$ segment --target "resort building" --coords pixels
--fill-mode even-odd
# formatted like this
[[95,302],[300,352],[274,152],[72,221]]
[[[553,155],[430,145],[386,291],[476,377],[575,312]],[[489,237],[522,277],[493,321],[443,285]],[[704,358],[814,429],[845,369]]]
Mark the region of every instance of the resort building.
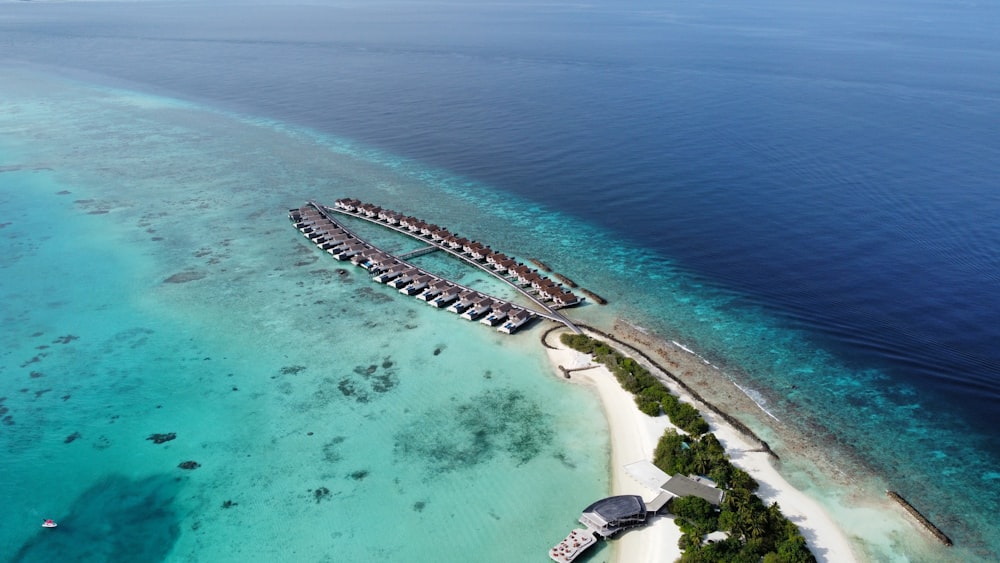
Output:
[[[369,272],[373,281],[384,283],[410,296],[416,296],[437,308],[444,308],[472,321],[486,316],[482,323],[492,326],[501,325],[499,331],[511,334],[538,317],[562,323],[578,334],[582,330],[556,309],[581,302],[556,283],[507,255],[479,242],[458,236],[447,229],[420,219],[351,198],[340,198],[332,207],[309,202],[301,208],[289,210],[289,217],[296,229],[320,249],[342,261],[347,260]],[[523,305],[506,298],[491,297],[431,274],[412,265],[408,260],[438,250],[443,251],[500,280],[537,307]],[[349,215],[380,225],[422,241],[425,246],[396,256],[361,239],[335,217],[339,214]],[[511,280],[512,271],[531,278],[519,286]],[[548,295],[563,296],[560,301]]]
[[715,486],[711,480],[703,477],[691,477],[680,475],[670,476],[657,467],[650,461],[645,460],[629,464],[624,467],[626,473],[641,484],[649,489],[670,497],[696,496],[704,499],[714,506],[720,506],[724,498],[724,492]]
[[642,525],[646,522],[648,514],[645,503],[639,495],[622,495],[604,498],[585,508],[579,520],[589,528],[602,537],[607,538],[629,528]]

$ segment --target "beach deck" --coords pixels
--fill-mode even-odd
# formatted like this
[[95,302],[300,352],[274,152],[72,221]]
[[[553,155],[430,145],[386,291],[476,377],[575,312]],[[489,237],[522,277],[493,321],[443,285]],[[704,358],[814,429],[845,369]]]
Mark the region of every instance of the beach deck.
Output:
[[551,559],[559,563],[568,563],[572,561],[597,542],[597,538],[592,529],[574,529],[569,533],[565,539],[551,549],[549,553]]
[[[374,281],[392,286],[401,292],[441,309],[451,301],[441,301],[441,294],[447,299],[463,294],[469,304],[489,302],[492,310],[504,312],[490,326],[500,323],[498,331],[511,334],[537,316],[563,324],[576,333],[581,333],[580,329],[557,309],[578,304],[582,301],[571,292],[532,271],[529,283],[524,283],[524,266],[482,244],[458,237],[439,226],[351,199],[339,199],[333,208],[310,201],[303,207],[289,211],[289,218],[297,229],[319,248],[339,260],[346,260],[370,272]],[[532,303],[530,308],[505,299],[483,293],[430,273],[408,263],[406,259],[440,250],[504,282]],[[359,237],[338,219],[338,215],[345,215],[368,221],[421,241],[427,246],[396,256],[375,246]],[[463,318],[472,320],[478,316],[461,313]],[[460,311],[472,311],[471,307],[463,307]],[[502,322],[511,317],[513,322]]]

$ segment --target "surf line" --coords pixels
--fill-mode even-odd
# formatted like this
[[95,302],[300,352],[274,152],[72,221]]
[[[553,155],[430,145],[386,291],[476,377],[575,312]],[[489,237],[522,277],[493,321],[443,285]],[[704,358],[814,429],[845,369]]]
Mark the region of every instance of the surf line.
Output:
[[780,423],[780,419],[773,414],[764,407],[754,396],[749,390],[741,386],[733,380],[734,387],[735,386],[742,392],[762,411],[776,421]]

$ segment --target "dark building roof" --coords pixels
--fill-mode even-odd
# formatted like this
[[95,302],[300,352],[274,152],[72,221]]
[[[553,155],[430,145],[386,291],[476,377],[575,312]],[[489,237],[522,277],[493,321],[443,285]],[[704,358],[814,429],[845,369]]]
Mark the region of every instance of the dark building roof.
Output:
[[688,496],[696,496],[701,498],[716,506],[721,505],[724,493],[722,490],[698,482],[683,475],[678,474],[673,476],[661,485],[661,489],[679,497]]
[[607,522],[613,522],[633,518],[637,516],[646,514],[646,509],[645,504],[640,496],[636,495],[623,495],[608,497],[595,502],[583,510],[584,514],[591,513],[595,513]]

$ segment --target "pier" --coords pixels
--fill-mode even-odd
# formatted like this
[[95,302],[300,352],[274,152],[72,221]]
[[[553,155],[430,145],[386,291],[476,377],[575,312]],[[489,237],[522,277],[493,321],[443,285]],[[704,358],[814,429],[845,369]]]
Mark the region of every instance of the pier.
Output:
[[[581,299],[561,286],[501,253],[474,241],[458,237],[445,229],[402,214],[350,199],[339,199],[333,208],[310,201],[302,208],[289,210],[289,217],[296,228],[319,248],[340,260],[348,260],[372,273],[373,281],[386,284],[439,308],[445,308],[469,320],[485,317],[481,322],[490,326],[499,325],[498,331],[512,334],[536,317],[546,318],[562,324],[577,333],[583,332],[557,309],[578,304]],[[488,295],[427,272],[408,263],[406,259],[437,251],[443,251],[507,284],[530,301],[537,309],[526,307],[504,299]],[[366,220],[418,240],[427,246],[397,256],[378,248],[359,237],[337,218],[338,214]]]

